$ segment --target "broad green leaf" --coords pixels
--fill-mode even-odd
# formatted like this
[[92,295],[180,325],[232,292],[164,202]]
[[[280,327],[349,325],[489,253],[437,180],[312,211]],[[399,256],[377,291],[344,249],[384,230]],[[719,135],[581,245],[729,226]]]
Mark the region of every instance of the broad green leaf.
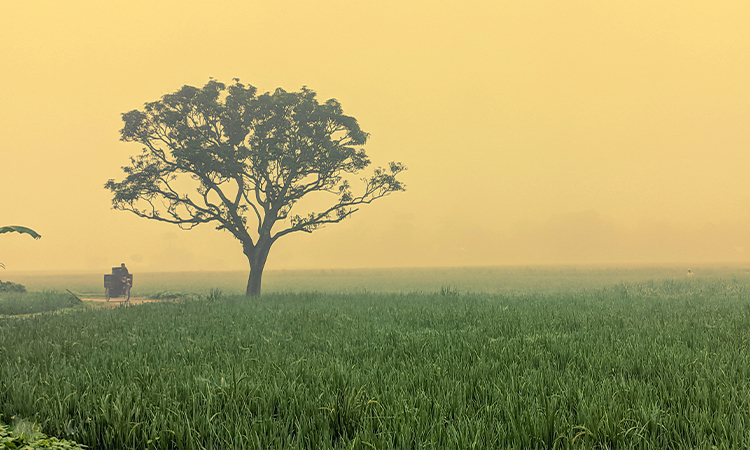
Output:
[[0,234],[11,232],[15,232],[23,234],[30,234],[33,238],[37,239],[41,238],[41,235],[29,228],[21,226],[5,226],[0,228]]

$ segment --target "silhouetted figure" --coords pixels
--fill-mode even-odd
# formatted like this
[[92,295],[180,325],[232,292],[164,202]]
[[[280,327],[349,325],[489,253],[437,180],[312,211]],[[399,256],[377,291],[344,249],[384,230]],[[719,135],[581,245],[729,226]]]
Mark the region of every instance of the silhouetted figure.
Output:
[[108,302],[110,298],[115,297],[126,296],[128,302],[130,297],[130,290],[133,284],[133,277],[123,262],[119,267],[112,267],[112,273],[104,276],[105,297]]
[[124,289],[128,294],[128,301],[129,299],[129,290],[132,286],[130,277],[129,276],[129,272],[125,265],[125,263],[121,263],[120,270],[121,279]]
[[687,274],[686,276],[689,277],[694,277],[694,273],[690,270],[692,269],[688,269]]

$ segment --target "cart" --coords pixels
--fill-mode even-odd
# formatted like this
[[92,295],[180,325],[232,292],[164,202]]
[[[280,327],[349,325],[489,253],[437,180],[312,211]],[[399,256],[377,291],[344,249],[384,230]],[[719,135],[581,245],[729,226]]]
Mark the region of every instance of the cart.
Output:
[[128,273],[127,270],[120,267],[112,267],[112,273],[104,276],[105,297],[107,302],[112,298],[125,297],[127,302],[130,298],[130,293],[133,282],[133,275]]

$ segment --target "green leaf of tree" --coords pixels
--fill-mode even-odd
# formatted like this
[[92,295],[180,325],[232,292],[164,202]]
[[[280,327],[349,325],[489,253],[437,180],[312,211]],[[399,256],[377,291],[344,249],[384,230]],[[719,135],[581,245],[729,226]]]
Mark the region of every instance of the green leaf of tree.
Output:
[[0,234],[11,232],[15,232],[23,234],[27,234],[31,236],[35,239],[41,238],[41,235],[29,228],[21,226],[4,226],[0,228]]

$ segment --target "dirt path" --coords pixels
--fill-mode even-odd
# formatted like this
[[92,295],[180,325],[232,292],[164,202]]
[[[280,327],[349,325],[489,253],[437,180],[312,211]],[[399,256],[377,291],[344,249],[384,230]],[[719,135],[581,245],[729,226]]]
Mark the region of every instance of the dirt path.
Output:
[[154,300],[143,297],[131,297],[129,302],[125,303],[125,298],[113,298],[108,301],[104,298],[81,298],[85,302],[93,302],[94,306],[98,308],[109,307],[115,307],[119,306],[123,304],[134,305],[139,305],[145,303],[157,302],[159,300]]

